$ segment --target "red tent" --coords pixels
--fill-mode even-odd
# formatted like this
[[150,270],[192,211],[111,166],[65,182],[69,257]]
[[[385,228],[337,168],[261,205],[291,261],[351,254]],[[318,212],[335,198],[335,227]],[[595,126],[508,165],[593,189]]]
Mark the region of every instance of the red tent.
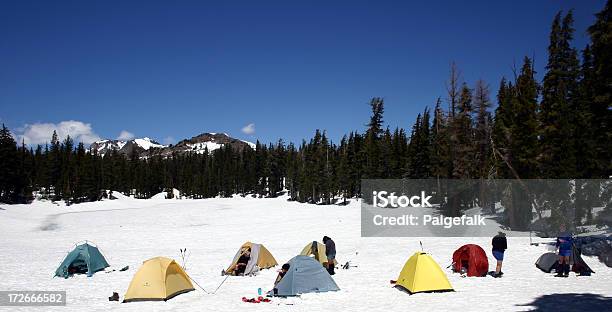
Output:
[[460,273],[463,267],[467,272],[467,276],[486,276],[489,268],[488,265],[488,260],[485,252],[480,246],[473,244],[468,244],[463,246],[456,250],[453,254],[453,270]]

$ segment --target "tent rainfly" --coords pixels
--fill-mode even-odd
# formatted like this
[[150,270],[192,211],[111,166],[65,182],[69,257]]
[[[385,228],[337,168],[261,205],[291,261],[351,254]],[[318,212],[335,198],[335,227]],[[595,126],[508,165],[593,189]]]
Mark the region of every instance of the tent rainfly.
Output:
[[166,301],[178,295],[195,290],[189,277],[183,269],[172,259],[161,257],[156,257],[145,261],[144,260],[143,264],[134,276],[125,294],[123,302],[144,301]]
[[446,275],[429,254],[422,252],[417,252],[411,256],[405,264],[396,282],[396,287],[411,294],[422,292],[437,292],[454,291]]
[[105,269],[105,268],[110,266],[97,247],[92,245],[88,241],[75,247],[65,258],[57,269],[54,276],[67,278],[74,274],[86,274],[90,278],[94,273]]
[[234,274],[234,272],[237,262],[247,249],[251,249],[250,259],[244,272],[244,275],[251,275],[262,269],[267,269],[276,266],[278,263],[266,247],[261,244],[247,242],[243,244],[235,255],[232,262],[225,272],[225,274],[230,275]]
[[472,276],[481,277],[487,275],[489,266],[487,256],[484,250],[480,246],[473,244],[467,244],[457,249],[453,254],[452,261],[453,259],[453,271],[456,272],[466,271],[467,276],[472,277]]
[[[313,258],[327,268],[327,262],[328,262],[326,254],[326,249],[325,245],[316,241],[312,241],[312,242],[308,244],[304,247],[300,253],[300,255],[307,256],[312,256]],[[337,264],[337,262],[334,258],[334,264]]]
[[298,255],[289,261],[290,268],[282,279],[278,283],[274,289],[268,294],[282,297],[295,296],[306,293],[336,291],[340,289],[331,276],[319,262],[309,256]]

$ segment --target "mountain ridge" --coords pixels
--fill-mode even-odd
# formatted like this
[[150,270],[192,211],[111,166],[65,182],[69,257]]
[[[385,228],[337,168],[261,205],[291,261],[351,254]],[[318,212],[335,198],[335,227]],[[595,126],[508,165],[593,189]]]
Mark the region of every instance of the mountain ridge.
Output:
[[234,149],[241,151],[246,148],[254,149],[256,148],[254,143],[234,138],[225,133],[205,132],[187,139],[184,139],[175,144],[165,145],[159,143],[149,137],[137,138],[129,140],[105,139],[94,142],[89,146],[89,152],[98,154],[103,156],[114,150],[123,155],[130,156],[135,153],[140,158],[147,158],[159,155],[163,157],[168,157],[175,153],[183,154],[190,153],[203,154],[207,152],[211,152],[225,146],[230,146]]

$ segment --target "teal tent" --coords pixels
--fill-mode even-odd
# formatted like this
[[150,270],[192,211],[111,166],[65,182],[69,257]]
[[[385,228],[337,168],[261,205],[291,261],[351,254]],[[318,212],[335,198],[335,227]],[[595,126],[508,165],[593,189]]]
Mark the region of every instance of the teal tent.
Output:
[[67,255],[55,272],[55,276],[67,278],[73,274],[87,274],[88,278],[96,272],[110,266],[109,265],[106,260],[97,247],[85,241],[85,243],[77,246]]
[[270,293],[271,295],[280,296],[296,296],[304,293],[319,292],[336,291],[340,289],[325,268],[316,260],[308,256],[299,255],[293,258],[289,262],[290,267],[285,275]]

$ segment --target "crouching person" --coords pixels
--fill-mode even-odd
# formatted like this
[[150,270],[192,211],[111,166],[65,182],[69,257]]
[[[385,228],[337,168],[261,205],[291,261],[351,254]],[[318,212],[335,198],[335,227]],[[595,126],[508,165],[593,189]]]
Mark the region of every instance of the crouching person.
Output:
[[274,285],[272,292],[272,294],[276,296],[278,293],[278,291],[277,286],[289,270],[290,268],[290,264],[288,263],[284,263],[275,280]]
[[335,243],[330,237],[326,236],[323,237],[323,242],[326,248],[327,266],[327,270],[330,275],[334,275],[335,262],[336,250]]
[[243,275],[244,275],[246,268],[250,259],[251,252],[250,248],[247,248],[244,252],[239,258],[236,264],[234,271],[234,275],[238,276]]

